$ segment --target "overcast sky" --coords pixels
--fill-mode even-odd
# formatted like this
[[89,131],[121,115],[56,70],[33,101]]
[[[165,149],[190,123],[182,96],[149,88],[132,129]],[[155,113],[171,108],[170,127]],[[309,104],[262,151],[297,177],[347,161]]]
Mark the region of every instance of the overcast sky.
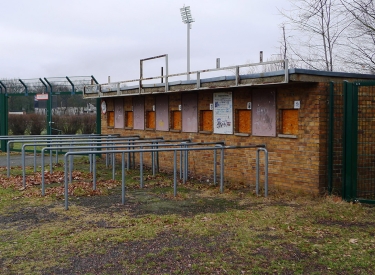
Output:
[[[248,62],[259,62],[259,51],[264,51],[264,60],[279,52],[281,33],[280,25],[283,20],[277,9],[288,8],[288,0],[157,0],[11,0],[0,0],[1,5],[0,28],[0,79],[19,78],[24,79],[46,77],[93,75],[101,83],[105,83],[110,75],[111,82],[139,78],[139,60],[157,55],[168,54],[169,60],[169,73],[181,73],[186,71],[187,26],[181,22],[180,8],[184,5],[190,6],[194,22],[190,31],[191,41],[191,70],[201,70],[215,67],[216,58],[221,58],[221,66],[227,66],[241,64]],[[160,73],[160,67],[165,65],[163,60],[156,60],[145,64],[146,77]]]

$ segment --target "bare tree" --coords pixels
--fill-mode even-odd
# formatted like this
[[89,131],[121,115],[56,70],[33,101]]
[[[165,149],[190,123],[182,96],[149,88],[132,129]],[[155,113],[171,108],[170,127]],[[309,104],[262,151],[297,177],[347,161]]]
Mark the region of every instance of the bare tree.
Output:
[[[333,71],[339,61],[339,52],[344,44],[344,33],[350,24],[350,22],[342,11],[342,6],[339,0],[290,0],[292,6],[292,10],[280,11],[281,14],[286,20],[283,30],[284,43],[283,47],[285,56],[289,59],[296,59],[307,68],[321,70]],[[287,38],[285,32],[289,32]],[[293,55],[293,58],[288,57]]]
[[349,53],[346,58],[346,63],[353,64],[355,68],[361,71],[375,73],[375,5],[373,0],[341,0],[342,5],[344,6],[347,12],[355,22],[351,26],[348,35],[348,41]]
[[7,87],[8,99],[8,105],[9,111],[22,111],[30,112],[34,110],[34,98],[23,95],[26,92],[25,89],[21,83],[18,79],[1,79],[2,83]]

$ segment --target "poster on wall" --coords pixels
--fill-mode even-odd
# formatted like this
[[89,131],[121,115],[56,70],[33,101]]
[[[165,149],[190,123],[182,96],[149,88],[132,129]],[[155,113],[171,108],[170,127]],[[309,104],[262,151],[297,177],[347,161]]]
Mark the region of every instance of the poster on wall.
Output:
[[232,92],[222,92],[218,93],[213,93],[213,99],[214,105],[213,103],[214,120],[213,124],[214,128],[214,133],[219,134],[233,134],[233,117],[232,96]]

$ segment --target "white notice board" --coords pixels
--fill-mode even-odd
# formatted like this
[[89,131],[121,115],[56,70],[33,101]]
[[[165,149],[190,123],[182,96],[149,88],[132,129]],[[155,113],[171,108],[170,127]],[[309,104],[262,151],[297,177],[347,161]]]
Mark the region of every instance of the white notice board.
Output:
[[232,92],[222,92],[218,93],[214,93],[213,96],[214,107],[213,110],[214,113],[213,118],[214,133],[219,134],[233,134],[233,117]]

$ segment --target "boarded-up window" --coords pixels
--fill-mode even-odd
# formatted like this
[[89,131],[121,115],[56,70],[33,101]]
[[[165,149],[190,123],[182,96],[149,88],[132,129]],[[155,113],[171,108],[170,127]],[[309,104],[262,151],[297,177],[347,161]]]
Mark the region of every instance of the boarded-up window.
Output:
[[174,110],[176,111],[171,111],[171,129],[176,130],[181,130],[181,124],[182,126],[181,119],[181,111],[180,111]]
[[290,110],[281,110],[281,118],[282,130],[281,128],[282,134],[297,135],[298,133],[298,110],[294,109]]
[[182,95],[182,131],[185,132],[197,132],[198,130],[198,109],[197,94],[193,93],[187,93]]
[[256,90],[252,92],[252,134],[255,136],[272,136],[272,137],[276,136],[276,99],[275,94],[276,94],[274,90],[263,89],[261,90]]
[[125,114],[125,127],[128,128],[133,128],[133,112],[131,111],[126,111]]
[[212,132],[213,130],[213,112],[210,110],[201,110],[200,113],[200,130],[203,131],[208,131]]
[[146,128],[153,129],[155,129],[155,111],[147,111],[146,114]]
[[110,127],[114,127],[114,123],[115,119],[114,111],[107,111],[107,126]]
[[145,115],[144,98],[139,96],[135,96],[137,97],[134,97],[133,102],[134,118],[133,116],[134,126],[133,124],[134,129],[143,130],[144,130],[145,126]]
[[157,95],[155,99],[156,111],[156,130],[161,131],[168,131],[169,129],[168,110],[168,95]]
[[251,132],[251,110],[243,109],[237,109],[236,112],[236,118],[235,116],[236,122],[236,132],[241,133],[246,133],[250,134]]
[[124,128],[124,108],[123,99],[121,98],[117,98],[119,99],[116,99],[114,108],[115,112],[115,122],[114,127],[117,128]]

